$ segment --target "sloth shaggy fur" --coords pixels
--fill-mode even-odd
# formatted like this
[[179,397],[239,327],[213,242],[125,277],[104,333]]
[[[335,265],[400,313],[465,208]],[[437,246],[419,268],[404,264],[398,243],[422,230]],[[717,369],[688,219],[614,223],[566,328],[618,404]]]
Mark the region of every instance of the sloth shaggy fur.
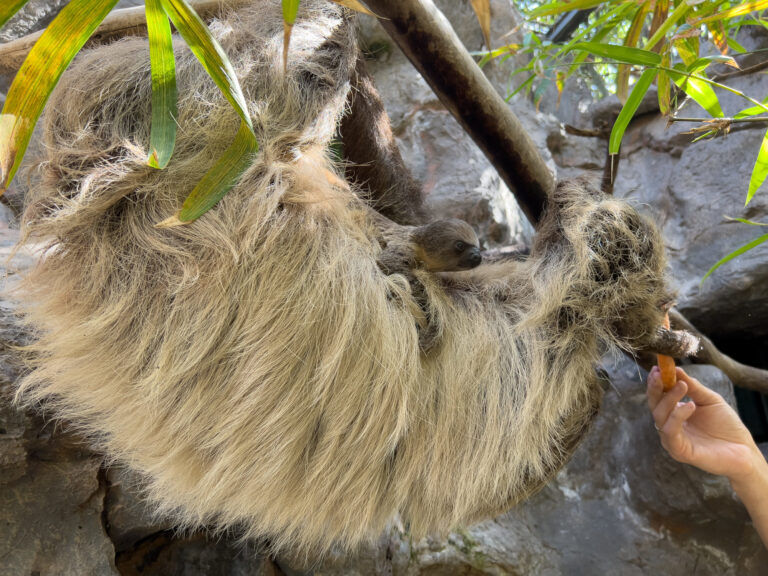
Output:
[[583,181],[558,186],[529,258],[450,275],[413,270],[425,291],[437,343],[426,353],[419,349],[416,317],[421,311],[403,274],[386,274],[376,265],[381,248],[368,210],[336,173],[326,153],[344,108],[356,54],[353,28],[345,10],[325,0],[304,0],[294,29],[286,76],[281,64],[283,26],[278,3],[253,3],[211,26],[238,72],[261,149],[235,188],[216,207],[192,224],[169,229],[154,226],[180,208],[181,202],[234,137],[239,118],[185,47],[177,45],[180,126],[175,153],[166,170],[147,168],[151,87],[146,39],[127,39],[81,54],[63,78],[47,108],[44,127],[46,151],[39,184],[30,193],[22,227],[28,239],[48,246],[20,293],[26,319],[37,337],[17,398],[77,427],[110,459],[139,472],[153,507],[185,527],[230,527],[277,548],[321,552],[333,546],[351,547],[382,532],[398,513],[416,536],[446,531],[503,512],[541,486],[563,465],[595,414],[602,392],[593,366],[606,345],[631,348],[651,338],[660,322],[660,304],[666,301],[662,244],[653,225],[623,202],[605,198]]

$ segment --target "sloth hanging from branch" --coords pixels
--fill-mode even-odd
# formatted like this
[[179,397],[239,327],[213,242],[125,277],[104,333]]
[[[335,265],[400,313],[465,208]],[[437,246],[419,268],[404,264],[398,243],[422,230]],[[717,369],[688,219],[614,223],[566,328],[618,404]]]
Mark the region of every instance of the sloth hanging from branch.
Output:
[[[633,350],[652,344],[670,295],[665,286],[663,246],[656,226],[625,203],[606,197],[583,180],[561,184],[550,193],[529,258],[476,265],[473,234],[457,222],[441,222],[430,232],[400,224],[425,225],[417,187],[407,174],[393,175],[367,166],[370,190],[388,190],[392,197],[364,194],[332,159],[328,148],[340,125],[348,152],[386,127],[361,124],[354,107],[381,108],[360,66],[349,12],[324,0],[303,0],[293,31],[287,70],[282,67],[283,22],[277,3],[255,2],[217,21],[212,27],[238,73],[260,150],[233,190],[201,218],[185,226],[162,228],[155,225],[177,211],[186,196],[228,144],[240,120],[193,57],[180,45],[176,48],[179,129],[175,155],[162,172],[145,165],[152,110],[147,40],[131,38],[81,54],[65,75],[48,105],[44,121],[45,154],[40,181],[29,193],[23,220],[24,237],[48,246],[20,292],[25,319],[37,337],[17,397],[78,428],[108,458],[138,472],[154,509],[185,527],[235,528],[248,537],[266,539],[273,548],[320,553],[335,545],[351,547],[380,533],[399,514],[415,536],[441,532],[502,513],[541,487],[566,462],[597,411],[603,391],[593,366],[606,346]],[[376,149],[359,153],[395,165],[403,163],[384,137]],[[343,118],[353,82],[352,114]],[[448,254],[461,241],[468,252]],[[370,207],[380,207],[396,224]]]

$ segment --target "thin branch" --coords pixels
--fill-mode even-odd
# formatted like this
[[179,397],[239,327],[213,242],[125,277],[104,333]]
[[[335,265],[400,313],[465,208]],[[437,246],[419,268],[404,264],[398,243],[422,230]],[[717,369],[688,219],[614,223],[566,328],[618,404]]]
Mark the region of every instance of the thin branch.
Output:
[[720,369],[731,381],[736,386],[768,394],[768,371],[745,365],[733,359],[720,351],[709,338],[704,335],[677,310],[671,309],[669,313],[671,323],[676,328],[683,329],[699,338],[700,346],[697,352],[690,359],[696,363],[713,365]]
[[[146,26],[144,6],[112,11],[89,39],[89,44],[101,42],[133,34],[146,34]],[[39,31],[0,45],[0,75],[15,75],[32,47],[44,31]],[[222,10],[240,3],[244,3],[249,0],[190,0],[190,3],[203,19],[209,19],[215,16]]]
[[691,117],[679,117],[671,116],[667,119],[670,123],[679,122],[711,123],[715,122],[724,124],[726,123],[730,124],[735,123],[768,123],[768,116],[759,116],[738,118],[728,117],[707,118]]
[[536,225],[554,185],[554,180],[541,155],[525,129],[504,100],[496,91],[464,47],[445,17],[430,0],[366,0],[368,7],[382,18],[380,23],[426,80],[442,102],[484,153],[514,194],[519,204],[530,221]]
[[585,129],[576,127],[569,124],[563,124],[564,131],[569,134],[585,137],[592,137],[599,138],[607,140],[609,136],[610,132],[609,130],[595,129]]

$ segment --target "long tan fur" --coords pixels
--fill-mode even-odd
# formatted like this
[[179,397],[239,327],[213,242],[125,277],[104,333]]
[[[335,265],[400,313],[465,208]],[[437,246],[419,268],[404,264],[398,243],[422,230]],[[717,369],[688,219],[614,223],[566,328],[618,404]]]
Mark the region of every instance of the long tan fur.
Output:
[[83,54],[64,77],[44,117],[47,153],[42,182],[31,194],[23,225],[28,237],[49,247],[25,283],[22,307],[38,338],[18,397],[78,426],[107,456],[141,473],[152,503],[184,526],[239,527],[248,537],[268,539],[275,548],[320,552],[334,545],[350,547],[381,532],[398,512],[416,535],[442,531],[500,513],[539,487],[564,463],[596,410],[602,392],[593,368],[602,344],[632,346],[655,332],[664,293],[661,244],[654,227],[622,202],[602,199],[583,183],[560,186],[530,260],[482,267],[448,278],[417,270],[439,330],[438,344],[426,354],[419,350],[412,293],[401,274],[384,275],[375,264],[380,249],[370,219],[351,190],[321,175],[334,168],[324,155],[343,109],[355,56],[352,28],[343,9],[324,0],[304,0],[293,35],[287,76],[281,71],[282,25],[278,3],[258,3],[216,23],[213,29],[232,59],[247,98],[262,150],[237,186],[214,209],[189,226],[161,230],[154,225],[175,212],[192,187],[232,139],[237,127],[237,117],[187,50],[177,47],[180,135],[174,157],[164,172],[145,167],[150,121],[150,79],[146,40],[130,39]]

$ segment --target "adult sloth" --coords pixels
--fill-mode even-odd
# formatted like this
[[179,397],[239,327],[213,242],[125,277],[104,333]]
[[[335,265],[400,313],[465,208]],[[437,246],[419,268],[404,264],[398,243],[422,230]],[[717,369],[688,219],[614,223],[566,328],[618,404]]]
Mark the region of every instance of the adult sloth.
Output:
[[356,54],[352,27],[344,10],[326,0],[304,0],[293,34],[287,75],[281,65],[283,25],[277,3],[256,3],[213,25],[241,80],[261,150],[236,187],[213,210],[189,225],[164,230],[154,225],[175,212],[192,187],[228,145],[239,123],[236,115],[188,51],[177,49],[180,130],[174,158],[163,172],[145,166],[150,124],[150,75],[146,40],[128,39],[81,55],[63,79],[48,107],[45,119],[46,153],[42,181],[31,193],[23,224],[27,237],[49,245],[26,284],[23,307],[37,339],[29,374],[20,382],[19,399],[37,404],[82,430],[108,457],[141,472],[150,500],[182,525],[242,526],[248,537],[267,538],[274,547],[322,551],[334,544],[351,546],[380,532],[399,512],[415,535],[443,531],[502,512],[543,484],[563,464],[593,416],[602,393],[593,368],[602,345],[633,346],[654,333],[665,299],[662,247],[654,227],[624,203],[604,198],[582,182],[558,187],[530,258],[449,275],[414,269],[433,325],[435,345],[421,352],[415,318],[422,310],[403,275],[383,272],[377,264],[381,249],[369,212],[340,178],[326,177],[334,168],[325,153],[344,107]]

